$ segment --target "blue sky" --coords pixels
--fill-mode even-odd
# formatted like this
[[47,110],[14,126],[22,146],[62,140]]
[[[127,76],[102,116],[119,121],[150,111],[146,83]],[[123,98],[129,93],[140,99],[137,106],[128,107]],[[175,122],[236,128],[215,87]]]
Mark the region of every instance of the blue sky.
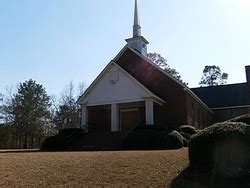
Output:
[[[132,31],[134,0],[52,0],[42,0],[38,1],[30,0],[1,0],[0,6],[0,93],[7,86],[17,84],[31,78],[44,85],[49,93],[58,95],[71,80],[75,83],[84,82],[89,85],[106,65],[112,60],[125,44],[124,39],[132,37]],[[184,81],[189,83],[190,88],[198,86],[205,65],[219,65],[223,71],[229,73],[229,83],[245,82],[245,71],[244,66],[250,64],[250,0],[142,0],[138,0],[141,26],[143,35],[150,43],[148,48],[150,52],[156,52],[168,59],[169,65],[180,73]]]

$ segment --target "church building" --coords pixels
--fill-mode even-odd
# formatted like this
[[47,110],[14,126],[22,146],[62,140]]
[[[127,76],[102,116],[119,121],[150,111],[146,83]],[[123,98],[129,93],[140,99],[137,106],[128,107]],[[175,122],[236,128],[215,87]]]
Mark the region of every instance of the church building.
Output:
[[[137,0],[135,0],[134,20],[133,33],[133,37],[125,40],[127,43],[116,56],[113,60],[110,61],[104,69],[78,100],[78,103],[81,107],[81,128],[87,131],[94,131],[101,132],[109,131],[113,132],[128,131],[134,127],[140,125],[144,125],[175,126],[187,124],[192,125],[199,129],[209,126],[213,121],[215,114],[218,114],[215,107],[209,98],[210,94],[210,89],[202,88],[191,89],[174,78],[147,58],[147,45],[150,43],[142,36],[138,13]],[[248,110],[250,106],[249,96],[245,101]],[[215,92],[222,92],[218,89],[211,89]],[[213,93],[215,99],[217,95]],[[246,90],[245,86],[242,92]]]

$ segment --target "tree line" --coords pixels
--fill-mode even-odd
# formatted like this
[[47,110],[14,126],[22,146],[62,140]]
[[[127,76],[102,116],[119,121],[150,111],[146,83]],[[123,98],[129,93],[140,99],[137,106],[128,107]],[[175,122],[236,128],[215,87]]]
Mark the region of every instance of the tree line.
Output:
[[47,137],[56,134],[60,129],[67,128],[74,128],[79,127],[80,123],[79,107],[76,103],[77,98],[84,92],[84,84],[79,84],[78,94],[76,94],[73,82],[70,82],[62,93],[59,99],[48,95],[45,89],[42,85],[31,79],[19,84],[15,93],[13,95],[12,91],[6,92],[10,94],[3,97],[3,103],[1,107],[1,111],[2,119],[0,123],[0,149],[20,149],[39,148],[43,140]]
[[[82,95],[85,89],[85,85],[82,83],[79,84],[77,91],[72,81],[70,82],[62,93],[59,99],[53,96],[48,96],[46,90],[42,85],[31,79],[17,85],[15,93],[10,88],[6,93],[3,101],[3,95],[0,95],[0,149],[18,149],[39,148],[44,139],[49,136],[56,134],[60,129],[69,128],[80,128],[80,109],[76,102],[79,96]],[[212,86],[224,84],[228,77],[228,73],[222,73],[218,66],[213,65],[211,66],[205,66],[200,84],[202,86]],[[186,85],[189,85],[182,80],[180,74],[174,69],[169,66],[166,59],[159,54],[155,53],[149,53],[148,58],[174,78]]]

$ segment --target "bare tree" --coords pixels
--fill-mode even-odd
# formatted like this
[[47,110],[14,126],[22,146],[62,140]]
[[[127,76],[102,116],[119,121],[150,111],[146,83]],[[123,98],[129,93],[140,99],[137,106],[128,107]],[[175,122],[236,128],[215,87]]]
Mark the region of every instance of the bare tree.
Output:
[[76,103],[77,100],[79,96],[83,93],[85,88],[85,84],[83,82],[79,84],[78,88],[78,92],[75,91],[75,87],[72,81],[65,87],[65,88],[61,95],[61,97],[59,101],[59,105],[57,107],[56,114],[55,112],[54,122],[58,125],[59,129],[68,128],[76,128],[80,126],[79,107]]

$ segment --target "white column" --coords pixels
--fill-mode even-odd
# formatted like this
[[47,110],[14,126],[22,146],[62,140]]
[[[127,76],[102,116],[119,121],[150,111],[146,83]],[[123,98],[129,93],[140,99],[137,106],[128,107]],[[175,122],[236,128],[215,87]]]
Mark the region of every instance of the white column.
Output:
[[119,130],[119,108],[118,104],[112,104],[111,107],[111,132],[118,132]]
[[153,125],[154,123],[154,111],[153,100],[151,99],[146,99],[145,102],[146,120],[146,125]]
[[87,106],[86,105],[82,105],[81,108],[81,127],[82,129],[86,129],[87,127],[86,126],[88,125],[86,125],[88,121],[88,113]]

